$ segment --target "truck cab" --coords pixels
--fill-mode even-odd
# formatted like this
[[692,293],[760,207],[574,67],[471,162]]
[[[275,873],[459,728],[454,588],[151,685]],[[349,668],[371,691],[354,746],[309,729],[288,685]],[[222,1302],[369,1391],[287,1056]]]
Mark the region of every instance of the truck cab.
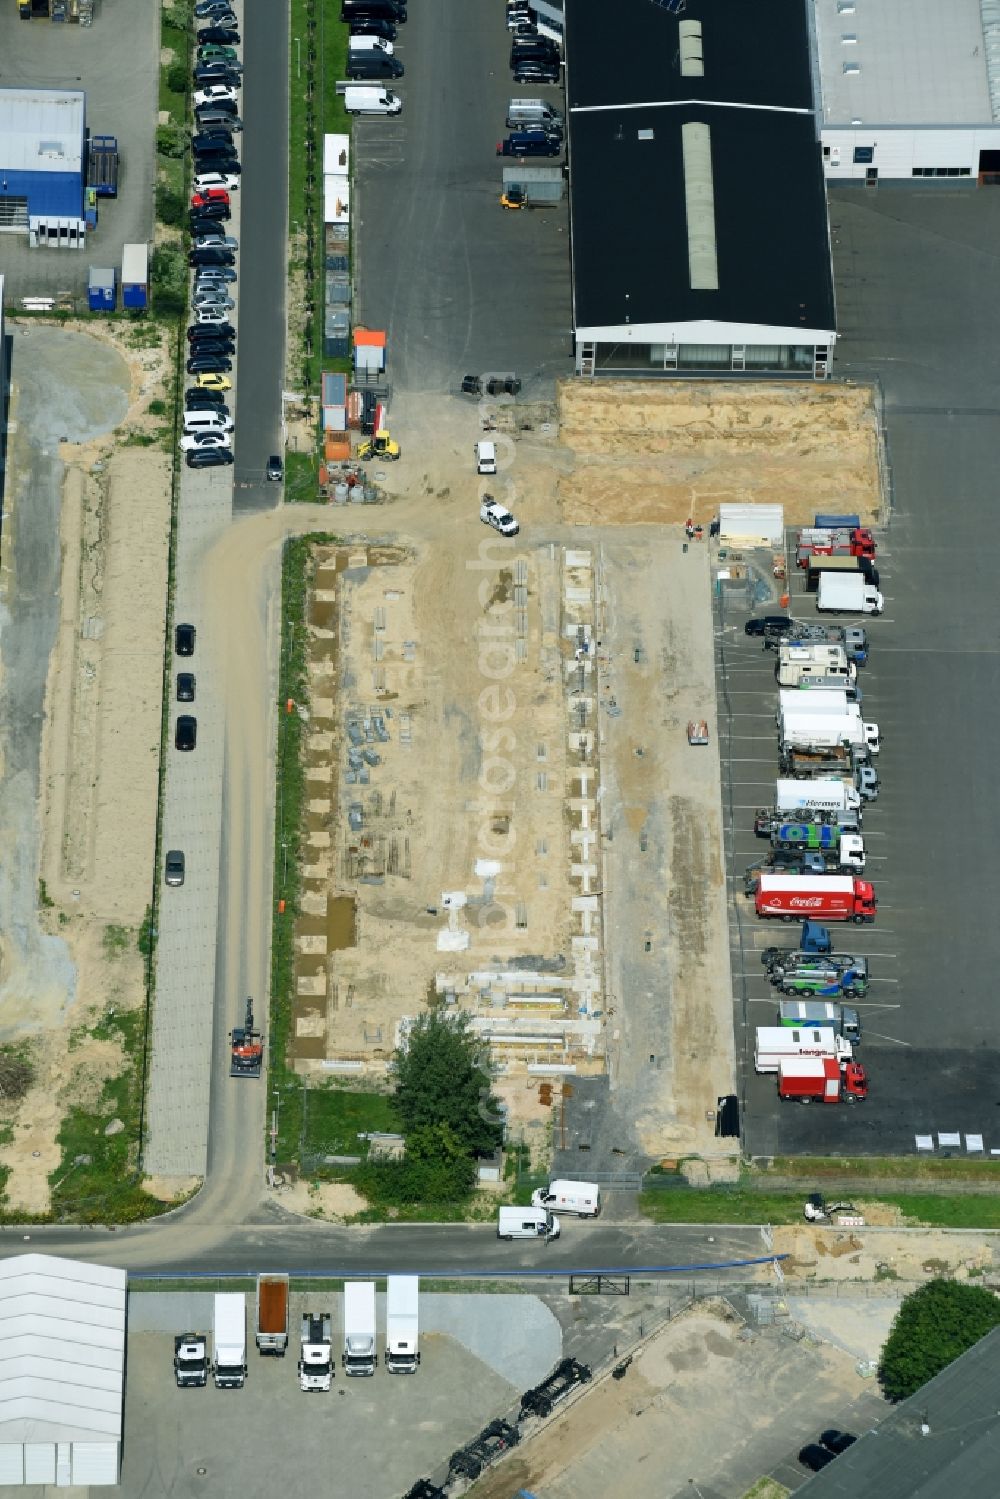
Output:
[[331,1334],[332,1320],[329,1311],[318,1314],[307,1312],[302,1316],[300,1339],[300,1357],[298,1365],[300,1389],[306,1392],[318,1391],[325,1392],[330,1390],[334,1375]]
[[208,1371],[207,1334],[202,1332],[190,1332],[175,1337],[175,1349],[173,1363],[177,1387],[203,1387],[207,1385]]

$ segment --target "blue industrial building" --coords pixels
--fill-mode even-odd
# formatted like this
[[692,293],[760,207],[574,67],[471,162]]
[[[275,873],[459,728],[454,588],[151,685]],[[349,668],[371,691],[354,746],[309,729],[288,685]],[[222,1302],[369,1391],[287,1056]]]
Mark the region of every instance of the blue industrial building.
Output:
[[82,245],[84,237],[84,194],[86,167],[86,126],[85,95],[82,91],[0,88],[0,229],[29,231],[35,244]]

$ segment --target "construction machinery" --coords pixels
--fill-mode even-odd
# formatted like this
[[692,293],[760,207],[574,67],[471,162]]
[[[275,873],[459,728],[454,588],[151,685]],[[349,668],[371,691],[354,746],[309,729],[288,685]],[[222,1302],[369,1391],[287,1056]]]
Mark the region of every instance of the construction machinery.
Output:
[[510,185],[504,189],[499,200],[502,207],[509,210],[519,210],[531,208],[532,206],[524,189],[518,186]]
[[373,436],[359,446],[356,456],[361,461],[366,461],[377,458],[387,461],[397,461],[401,455],[401,448],[391,437],[386,429],[375,430]]
[[263,1050],[263,1035],[254,1025],[252,997],[248,996],[246,1002],[245,1019],[242,1027],[236,1027],[230,1032],[231,1052],[230,1077],[260,1077],[262,1072]]

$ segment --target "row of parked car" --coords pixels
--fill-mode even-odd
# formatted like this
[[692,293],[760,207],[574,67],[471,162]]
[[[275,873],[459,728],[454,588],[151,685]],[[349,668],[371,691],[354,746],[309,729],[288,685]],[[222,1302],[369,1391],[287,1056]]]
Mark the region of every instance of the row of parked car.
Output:
[[404,65],[396,54],[397,27],[408,19],[405,0],[342,0],[341,20],[350,27],[345,73],[347,78],[353,80],[374,80],[403,77]]
[[235,138],[243,128],[238,109],[243,68],[236,50],[240,42],[237,18],[228,0],[196,0],[195,19],[206,23],[198,28],[193,100],[196,126],[191,139],[194,173],[189,222],[191,244],[188,261],[194,273],[192,288],[192,320],[187,331],[189,350],[186,371],[196,379],[186,394],[181,449],[190,468],[224,467],[233,463],[232,436],[235,423],[225,397],[231,387],[236,331],[229,317],[235,306],[237,239],[226,231],[232,210],[231,194],[238,188],[242,170]]
[[506,0],[506,19],[511,38],[510,66],[516,83],[554,83],[559,82],[562,62],[559,44],[554,35],[541,29],[538,14],[527,0]]

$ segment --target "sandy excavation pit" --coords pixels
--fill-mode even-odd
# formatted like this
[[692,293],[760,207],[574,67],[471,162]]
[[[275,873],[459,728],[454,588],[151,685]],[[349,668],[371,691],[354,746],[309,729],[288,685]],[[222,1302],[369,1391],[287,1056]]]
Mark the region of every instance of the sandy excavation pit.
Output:
[[689,517],[707,526],[722,503],[782,503],[787,524],[809,522],[818,509],[859,513],[868,524],[880,519],[878,422],[871,388],[846,384],[663,381],[649,384],[566,381],[559,388],[560,443],[574,455],[572,469],[559,477],[557,490],[560,518],[571,524],[683,523]]
[[553,1090],[540,1102],[538,1078],[528,1081],[522,1063],[582,1049],[580,1070],[600,1069],[599,1021],[586,1019],[580,1042],[573,948],[579,922],[571,870],[579,746],[568,734],[565,675],[577,671],[574,641],[560,637],[563,556],[555,549],[517,551],[488,539],[468,556],[468,548],[316,548],[309,609],[311,701],[305,747],[307,782],[302,911],[296,922],[296,987],[291,1054],[297,1070],[315,1075],[383,1077],[404,1019],[423,1013],[430,997],[441,995],[471,1011],[476,1026],[505,1028],[509,1041],[493,1052],[509,1075],[502,1089],[521,1118],[545,1116]]

